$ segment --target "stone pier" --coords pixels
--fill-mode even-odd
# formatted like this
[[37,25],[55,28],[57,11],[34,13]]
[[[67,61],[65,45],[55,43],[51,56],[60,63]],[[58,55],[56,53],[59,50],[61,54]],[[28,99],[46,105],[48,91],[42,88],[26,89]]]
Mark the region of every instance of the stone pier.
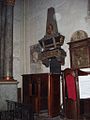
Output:
[[15,0],[0,0],[0,111],[5,110],[6,110],[6,100],[10,100],[17,101],[17,87],[18,89],[17,85],[18,83],[15,79],[14,81],[13,74],[13,15]]

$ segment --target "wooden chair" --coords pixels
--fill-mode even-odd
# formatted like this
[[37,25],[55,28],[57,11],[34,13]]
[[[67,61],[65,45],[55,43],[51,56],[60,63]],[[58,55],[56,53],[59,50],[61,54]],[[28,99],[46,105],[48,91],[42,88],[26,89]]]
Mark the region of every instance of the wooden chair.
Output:
[[[68,68],[66,68],[63,72],[63,102],[65,117],[68,119],[79,120],[83,120],[89,117],[90,118],[86,111],[85,111],[83,107],[83,110],[81,110],[83,106],[80,104],[84,103],[84,106],[87,102],[87,100],[84,100],[84,102],[80,100],[80,98],[79,91],[80,93],[79,84],[79,77],[77,76],[82,76],[90,74],[90,73],[84,72],[78,69],[72,70],[74,69]],[[82,112],[83,111],[85,112]]]
[[68,68],[64,70],[63,73],[63,102],[64,108],[65,118],[69,119],[78,120],[79,115],[78,106],[78,99],[77,101],[78,96],[76,86],[77,86],[75,80],[75,74],[73,70],[69,68]]

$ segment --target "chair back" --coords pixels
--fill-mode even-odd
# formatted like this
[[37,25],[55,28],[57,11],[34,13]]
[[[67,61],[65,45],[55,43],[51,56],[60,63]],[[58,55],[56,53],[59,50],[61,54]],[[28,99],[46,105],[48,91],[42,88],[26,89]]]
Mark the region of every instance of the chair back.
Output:
[[77,120],[77,91],[76,86],[75,75],[74,70],[70,69],[71,68],[66,68],[63,72],[63,98],[64,102],[63,100],[64,104],[64,109],[66,118],[71,119]]

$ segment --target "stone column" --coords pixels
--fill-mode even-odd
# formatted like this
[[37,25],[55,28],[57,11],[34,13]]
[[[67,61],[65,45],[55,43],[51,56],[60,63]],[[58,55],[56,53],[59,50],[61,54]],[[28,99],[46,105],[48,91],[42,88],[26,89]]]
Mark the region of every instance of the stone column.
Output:
[[[1,69],[1,33],[2,29],[1,31],[2,22],[1,24],[2,12],[2,1],[0,0],[0,71],[3,71]],[[0,80],[1,78],[1,72],[0,73]]]
[[1,0],[0,3],[0,80],[4,79],[3,78],[3,65],[4,63],[3,64],[4,60],[4,34],[5,28],[4,30],[5,26],[5,8],[3,0]]
[[2,11],[2,1],[0,0],[0,40],[1,38],[1,23]]
[[1,42],[0,47],[1,47],[0,50],[0,64],[2,63],[0,70],[2,69],[2,70],[0,74],[2,74],[1,77],[2,79],[0,81],[0,109],[1,111],[6,110],[7,110],[6,100],[10,100],[17,101],[17,91],[18,85],[17,87],[18,82],[15,80],[13,80],[13,10],[15,1],[13,0],[3,0],[4,2],[3,6],[2,15],[0,13],[1,19],[0,17],[1,22],[0,20],[1,27],[0,29],[1,33],[0,33],[1,35],[0,44]]
[[4,41],[5,39],[4,50],[5,48],[4,52],[5,50],[4,55],[4,77],[3,75],[5,81],[6,80],[13,80],[13,10],[15,2],[15,0],[5,0],[5,33],[4,37],[5,35]]

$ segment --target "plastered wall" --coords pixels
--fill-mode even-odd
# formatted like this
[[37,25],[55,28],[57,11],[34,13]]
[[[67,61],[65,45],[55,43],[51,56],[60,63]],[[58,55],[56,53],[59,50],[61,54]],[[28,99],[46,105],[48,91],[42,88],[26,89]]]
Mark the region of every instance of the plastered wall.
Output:
[[39,40],[45,35],[46,29],[47,11],[48,8],[53,7],[55,8],[57,24],[58,26],[58,32],[59,32],[65,36],[65,40],[64,42],[63,49],[66,51],[67,55],[65,59],[65,65],[61,67],[63,69],[70,66],[70,60],[69,51],[67,43],[70,42],[70,39],[73,33],[78,30],[83,30],[87,32],[89,37],[90,35],[90,20],[88,19],[87,18],[87,11],[88,1],[86,0],[16,0],[15,10],[14,28],[14,77],[20,81],[21,81],[22,77],[20,76],[25,73],[44,72],[49,72],[49,69],[47,68],[43,65],[41,65],[41,72],[39,69],[36,71],[35,71],[37,66],[36,65],[30,66],[30,46],[31,46],[38,43],[38,39]]

